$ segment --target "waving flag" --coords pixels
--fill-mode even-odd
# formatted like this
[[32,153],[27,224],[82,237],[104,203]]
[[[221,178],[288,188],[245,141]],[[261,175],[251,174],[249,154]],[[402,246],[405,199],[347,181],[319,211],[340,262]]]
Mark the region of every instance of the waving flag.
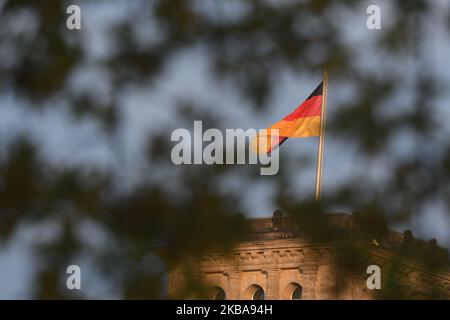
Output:
[[[323,82],[318,85],[318,86],[305,101],[290,114],[285,117],[280,121],[269,127],[265,133],[259,133],[252,142],[252,146],[259,153],[269,153],[278,147],[290,137],[297,138],[304,137],[319,136],[320,134],[322,104],[323,86]],[[273,129],[278,129],[278,136],[271,134]]]

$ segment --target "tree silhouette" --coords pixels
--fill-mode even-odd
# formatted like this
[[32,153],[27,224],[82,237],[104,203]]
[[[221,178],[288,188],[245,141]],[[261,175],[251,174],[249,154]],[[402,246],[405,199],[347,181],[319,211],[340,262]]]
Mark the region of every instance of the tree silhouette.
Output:
[[[333,107],[333,121],[328,124],[331,135],[341,144],[353,148],[364,169],[328,192],[319,208],[308,198],[299,198],[289,186],[295,184],[294,170],[298,170],[300,161],[314,161],[314,156],[303,160],[291,153],[283,153],[282,171],[270,183],[276,183],[275,204],[308,228],[311,238],[320,241],[321,235],[328,234],[322,213],[335,206],[349,205],[378,222],[363,230],[361,238],[383,233],[390,224],[408,221],[410,217],[424,214],[432,204],[439,204],[448,212],[449,200],[450,150],[446,133],[447,124],[440,118],[445,107],[440,99],[448,86],[432,62],[433,53],[427,45],[430,37],[430,21],[448,21],[448,12],[424,0],[394,1],[389,5],[389,21],[377,35],[355,45],[348,37],[351,16],[362,16],[360,28],[365,28],[365,9],[355,0],[286,2],[260,1],[194,1],[180,0],[116,2],[78,1],[82,14],[82,30],[70,31],[65,28],[67,1],[14,1],[0,3],[0,99],[10,99],[30,117],[65,110],[77,126],[92,122],[115,164],[104,167],[87,163],[68,165],[52,158],[28,131],[18,129],[1,138],[0,173],[0,243],[5,247],[20,229],[41,227],[54,231],[53,235],[33,242],[34,259],[38,262],[31,291],[35,298],[89,298],[89,292],[74,293],[65,289],[65,268],[76,261],[88,265],[99,281],[111,284],[119,298],[158,298],[164,296],[164,265],[157,255],[164,248],[166,258],[172,263],[182,262],[187,253],[199,256],[212,247],[230,248],[245,236],[246,230],[242,216],[235,213],[244,211],[242,190],[261,179],[252,166],[174,166],[170,160],[170,131],[194,120],[203,120],[206,127],[220,127],[223,120],[220,113],[203,111],[218,109],[223,104],[209,105],[206,89],[194,99],[178,97],[159,107],[161,112],[174,110],[163,129],[154,129],[140,148],[143,159],[130,153],[125,137],[129,124],[126,120],[126,100],[135,94],[165,90],[161,85],[176,57],[192,50],[209,62],[208,76],[232,91],[227,91],[257,115],[267,114],[278,83],[288,74],[320,74],[324,65],[328,66],[336,90],[347,92]],[[90,24],[97,13],[105,20],[102,24]],[[102,41],[90,38],[102,26]],[[233,180],[235,188],[225,188],[222,181]],[[401,293],[392,291],[386,297],[403,297]],[[373,172],[376,163],[383,167],[382,173]],[[448,27],[440,41],[448,41]],[[133,180],[126,168],[131,168],[137,179]],[[54,127],[52,135],[60,135],[60,128]],[[395,152],[406,144],[403,154]],[[91,72],[97,76],[85,79]]]

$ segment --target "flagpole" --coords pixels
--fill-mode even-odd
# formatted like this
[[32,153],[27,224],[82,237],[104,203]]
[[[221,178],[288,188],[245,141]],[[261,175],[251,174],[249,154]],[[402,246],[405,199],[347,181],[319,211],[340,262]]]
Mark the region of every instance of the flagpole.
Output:
[[323,155],[324,149],[325,130],[326,112],[327,91],[328,79],[328,74],[325,66],[323,73],[323,84],[322,101],[321,118],[320,125],[319,142],[318,146],[317,169],[316,175],[315,198],[317,204],[320,201],[322,182]]

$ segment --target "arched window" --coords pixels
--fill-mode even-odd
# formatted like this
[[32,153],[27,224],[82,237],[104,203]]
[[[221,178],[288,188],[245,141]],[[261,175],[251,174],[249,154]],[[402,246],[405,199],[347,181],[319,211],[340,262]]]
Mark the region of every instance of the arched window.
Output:
[[213,300],[226,300],[226,294],[223,288],[217,286],[213,288],[212,289],[210,295],[212,299]]
[[302,297],[302,288],[299,284],[295,284],[294,287],[294,288],[291,293],[291,300],[300,300]]
[[265,298],[265,293],[262,287],[256,284],[252,285],[246,290],[245,296],[245,299],[254,300],[264,300]]
[[258,285],[258,287],[254,292],[252,296],[252,300],[263,300],[265,299],[265,295],[264,290],[260,287]]
[[298,300],[302,299],[302,293],[303,289],[301,285],[299,283],[295,282],[292,282],[287,285],[282,294],[282,299],[293,300]]

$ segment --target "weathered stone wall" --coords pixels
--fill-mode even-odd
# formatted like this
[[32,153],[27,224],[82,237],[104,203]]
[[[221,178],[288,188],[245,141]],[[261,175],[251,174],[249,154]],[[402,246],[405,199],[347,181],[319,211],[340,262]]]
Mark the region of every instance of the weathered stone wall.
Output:
[[[336,289],[336,280],[333,276],[336,272],[331,256],[333,247],[313,247],[306,243],[302,243],[297,240],[286,239],[284,240],[247,242],[242,244],[236,249],[228,253],[210,253],[201,261],[197,276],[212,287],[218,286],[225,291],[228,299],[251,299],[253,285],[258,285],[264,290],[266,299],[289,299],[294,288],[293,283],[302,286],[302,299],[333,299],[344,298],[349,299],[364,298],[365,280],[351,282],[352,289],[345,291],[345,296],[339,296]],[[177,297],[177,291],[183,284],[185,275],[179,271],[175,270],[170,273],[169,280],[169,297]]]
[[[302,299],[368,299],[377,298],[377,290],[369,290],[366,285],[366,276],[365,269],[345,270],[336,261],[336,255],[340,252],[341,244],[331,243],[314,244],[302,238],[295,229],[289,228],[285,219],[275,227],[270,219],[255,219],[250,221],[254,230],[251,240],[240,243],[236,248],[228,252],[211,252],[207,254],[187,273],[176,269],[169,273],[168,295],[173,298],[188,298],[180,291],[188,277],[201,280],[211,288],[220,287],[225,291],[227,299],[251,299],[256,286],[262,287],[266,299],[290,299],[296,285],[302,286]],[[390,237],[396,238],[394,244],[383,246],[372,246],[365,244],[359,249],[368,251],[370,263],[379,265],[382,270],[382,286],[386,274],[396,273],[398,281],[395,286],[408,293],[409,297],[427,298],[431,287],[437,288],[450,298],[450,274],[446,268],[440,271],[430,272],[417,265],[412,259],[406,258],[399,263],[394,270],[390,270],[390,263],[396,257],[392,252],[392,246],[399,241],[403,241],[403,235],[391,232]],[[338,216],[333,218],[349,227],[353,227],[351,220]]]

